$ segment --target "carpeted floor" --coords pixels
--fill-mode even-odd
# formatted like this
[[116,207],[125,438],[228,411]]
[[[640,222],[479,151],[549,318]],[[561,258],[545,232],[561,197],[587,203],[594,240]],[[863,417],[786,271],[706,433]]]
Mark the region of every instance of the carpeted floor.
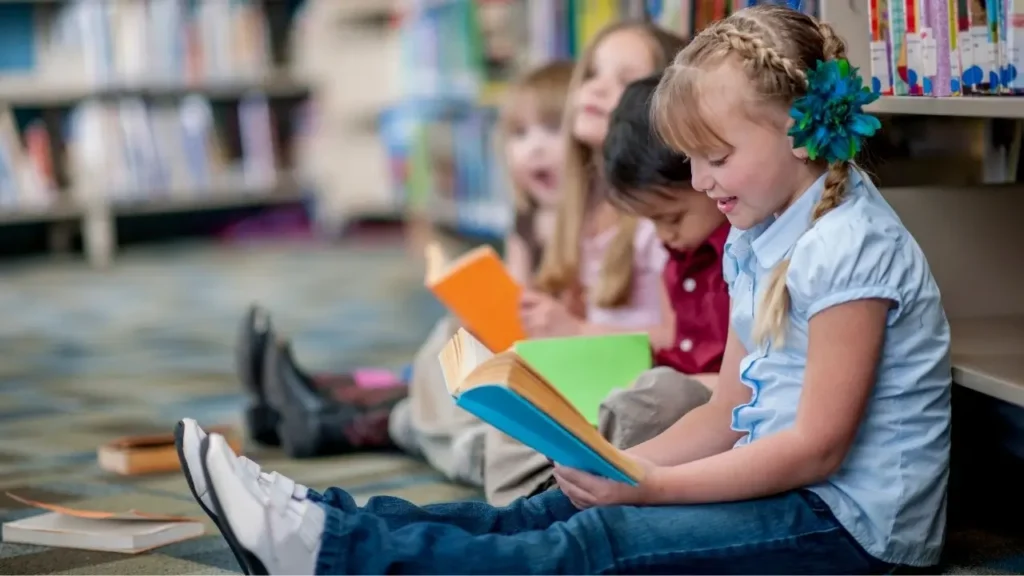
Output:
[[[5,267],[0,273],[0,496],[0,522],[35,514],[2,494],[9,491],[27,498],[86,508],[119,511],[131,508],[152,512],[203,516],[179,474],[124,478],[101,472],[94,463],[96,446],[120,435],[170,431],[179,417],[190,416],[207,425],[237,422],[242,400],[233,377],[232,345],[239,316],[250,301],[260,301],[272,311],[276,327],[294,337],[299,360],[308,367],[339,370],[364,365],[402,366],[443,311],[421,287],[422,269],[399,240],[355,240],[339,246],[300,245],[245,248],[200,246],[139,250],[120,256],[115,269],[101,274],[76,263],[38,262]],[[213,526],[207,523],[207,536],[136,556],[0,543],[0,574],[234,574],[240,570]],[[257,461],[319,489],[338,484],[361,499],[383,492],[420,502],[477,497],[476,491],[447,483],[420,462],[396,455],[367,455],[294,462],[273,451],[249,451]],[[1024,571],[1024,547],[1020,539],[965,528],[950,535],[948,573],[1011,573]]]
[[[249,301],[263,302],[273,313],[276,326],[294,336],[297,355],[306,366],[338,370],[361,365],[402,366],[443,311],[422,288],[422,269],[399,240],[357,240],[341,246],[300,245],[251,248],[184,247],[135,251],[121,256],[114,270],[99,274],[77,263],[27,263],[0,271],[0,459],[0,522],[37,513],[2,495],[8,491],[27,498],[89,509],[144,511],[202,516],[179,474],[126,478],[102,472],[95,464],[96,446],[122,435],[171,431],[176,420],[189,415],[204,424],[236,424],[243,401],[233,376],[233,341],[238,320]],[[137,556],[0,543],[0,574],[214,574],[240,571],[212,523],[207,523],[207,536]],[[395,455],[367,455],[294,462],[273,451],[254,452],[252,457],[316,488],[340,485],[362,498],[383,492],[423,502],[476,496],[472,490],[448,484],[420,462]]]

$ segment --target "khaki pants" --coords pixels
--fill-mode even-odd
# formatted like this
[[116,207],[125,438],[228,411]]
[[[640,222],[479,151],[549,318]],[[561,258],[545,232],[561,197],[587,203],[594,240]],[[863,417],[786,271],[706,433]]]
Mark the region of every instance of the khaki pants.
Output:
[[409,395],[394,408],[389,419],[389,434],[393,442],[406,453],[424,458],[429,464],[451,480],[478,486],[483,485],[483,436],[488,426],[471,414],[456,406],[446,387],[438,358],[440,351],[461,326],[454,317],[444,317],[434,328],[414,358],[409,386]]
[[[393,441],[406,452],[421,457],[451,480],[484,488],[488,502],[497,506],[506,505],[519,497],[531,494],[548,481],[552,474],[551,464],[546,457],[495,429],[455,405],[446,388],[437,355],[459,326],[457,320],[446,318],[439,322],[417,354],[414,362],[408,398],[395,407],[389,421],[389,432]],[[710,400],[711,391],[697,380],[668,368],[658,367],[643,373],[631,388],[614,391],[600,406],[598,430],[616,447],[627,448],[643,442],[659,434],[692,409]]]

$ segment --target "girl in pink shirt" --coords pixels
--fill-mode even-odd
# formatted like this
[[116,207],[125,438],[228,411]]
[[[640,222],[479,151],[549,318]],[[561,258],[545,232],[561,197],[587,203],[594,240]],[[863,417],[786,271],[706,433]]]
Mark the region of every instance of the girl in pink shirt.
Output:
[[553,233],[545,249],[540,268],[523,295],[520,308],[523,325],[530,337],[553,337],[624,331],[649,331],[654,345],[661,344],[664,307],[660,275],[668,255],[656,236],[653,224],[616,211],[604,198],[604,183],[598,165],[611,114],[628,83],[660,70],[683,47],[682,39],[653,26],[627,22],[605,28],[591,43],[574,70],[563,129],[567,149],[561,197]]

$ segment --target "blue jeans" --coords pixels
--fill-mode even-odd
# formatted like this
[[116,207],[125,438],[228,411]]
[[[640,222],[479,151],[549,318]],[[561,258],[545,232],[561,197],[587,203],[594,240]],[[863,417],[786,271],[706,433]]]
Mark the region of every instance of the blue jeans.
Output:
[[316,574],[615,574],[826,573],[856,574],[889,572],[892,567],[868,555],[839,524],[825,504],[811,492],[799,491],[764,499],[707,505],[650,507],[614,506],[578,511],[560,491],[552,490],[499,509],[482,502],[456,502],[420,507],[394,497],[374,497],[362,509],[341,489],[330,489],[323,495],[311,494],[327,510]]

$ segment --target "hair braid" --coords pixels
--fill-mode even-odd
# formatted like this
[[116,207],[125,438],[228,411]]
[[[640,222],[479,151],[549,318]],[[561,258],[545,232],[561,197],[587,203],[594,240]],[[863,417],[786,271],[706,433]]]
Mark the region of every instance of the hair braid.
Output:
[[730,49],[742,57],[745,62],[752,63],[762,70],[771,70],[783,75],[791,82],[802,89],[806,86],[807,79],[805,73],[796,62],[784,56],[774,48],[767,45],[762,37],[752,32],[744,31],[731,24],[724,24],[715,31],[720,41],[728,45]]
[[[770,342],[777,346],[783,345],[790,306],[790,299],[786,281],[790,260],[786,258],[773,269],[767,284],[759,312],[755,320],[753,334],[756,342]],[[846,191],[851,163],[847,161],[840,161],[829,164],[821,197],[813,208],[811,225],[842,203]],[[822,40],[822,51],[826,60],[846,58],[846,45],[829,24],[822,22],[817,22],[817,30]],[[779,70],[782,65],[767,57],[762,61],[771,64],[773,68]],[[802,85],[806,85],[806,76],[800,71],[803,81]],[[733,49],[736,49],[736,43],[732,42]]]

